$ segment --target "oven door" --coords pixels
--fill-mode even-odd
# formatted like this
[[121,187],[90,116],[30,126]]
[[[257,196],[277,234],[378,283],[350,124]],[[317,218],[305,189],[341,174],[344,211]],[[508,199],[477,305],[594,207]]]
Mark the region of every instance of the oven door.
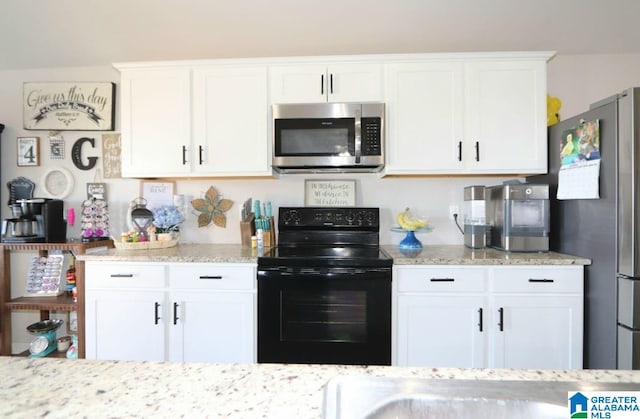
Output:
[[391,268],[300,268],[270,267],[258,269],[258,362],[269,363],[308,363],[374,365],[391,365]]

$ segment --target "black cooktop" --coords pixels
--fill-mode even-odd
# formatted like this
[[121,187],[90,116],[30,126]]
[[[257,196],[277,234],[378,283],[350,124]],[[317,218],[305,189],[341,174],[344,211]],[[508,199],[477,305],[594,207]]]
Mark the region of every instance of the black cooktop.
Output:
[[279,212],[277,247],[265,251],[264,255],[258,258],[258,266],[269,267],[285,266],[306,267],[332,266],[351,267],[391,267],[393,260],[379,245],[379,209],[370,207],[327,208],[312,207],[280,207]]
[[310,267],[317,266],[366,267],[392,267],[393,259],[383,249],[377,246],[324,246],[279,246],[267,250],[264,255],[258,258],[258,266],[290,266],[301,267],[306,266]]

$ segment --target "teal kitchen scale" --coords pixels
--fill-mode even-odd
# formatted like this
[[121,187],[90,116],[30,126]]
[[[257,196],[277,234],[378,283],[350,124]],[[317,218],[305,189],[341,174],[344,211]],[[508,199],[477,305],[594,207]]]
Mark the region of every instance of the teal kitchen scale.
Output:
[[57,349],[56,334],[56,330],[63,324],[63,320],[59,319],[54,320],[44,320],[30,325],[26,328],[30,333],[36,336],[30,344],[30,357],[45,357]]

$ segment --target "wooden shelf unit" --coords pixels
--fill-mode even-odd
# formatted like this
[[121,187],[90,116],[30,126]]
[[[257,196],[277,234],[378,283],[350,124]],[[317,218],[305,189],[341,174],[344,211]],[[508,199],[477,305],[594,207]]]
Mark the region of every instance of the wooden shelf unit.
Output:
[[49,319],[49,310],[64,311],[76,311],[78,322],[77,336],[78,340],[78,356],[83,359],[85,355],[85,319],[84,313],[85,309],[84,294],[84,262],[79,260],[75,262],[76,270],[77,302],[73,301],[72,297],[65,295],[54,297],[27,297],[11,298],[11,251],[35,251],[40,256],[46,256],[50,250],[58,250],[69,251],[76,255],[85,253],[89,249],[101,247],[114,248],[113,241],[108,240],[89,242],[41,243],[0,243],[0,355],[12,355],[11,314],[13,310],[40,310],[40,320]]

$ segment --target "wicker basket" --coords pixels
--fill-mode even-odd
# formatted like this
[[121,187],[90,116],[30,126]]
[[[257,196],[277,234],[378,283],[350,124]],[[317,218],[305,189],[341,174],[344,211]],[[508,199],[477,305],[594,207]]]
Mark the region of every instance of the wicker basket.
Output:
[[131,242],[124,242],[114,241],[114,244],[117,249],[128,250],[146,250],[168,248],[177,246],[178,240],[175,239],[170,240],[162,241]]

